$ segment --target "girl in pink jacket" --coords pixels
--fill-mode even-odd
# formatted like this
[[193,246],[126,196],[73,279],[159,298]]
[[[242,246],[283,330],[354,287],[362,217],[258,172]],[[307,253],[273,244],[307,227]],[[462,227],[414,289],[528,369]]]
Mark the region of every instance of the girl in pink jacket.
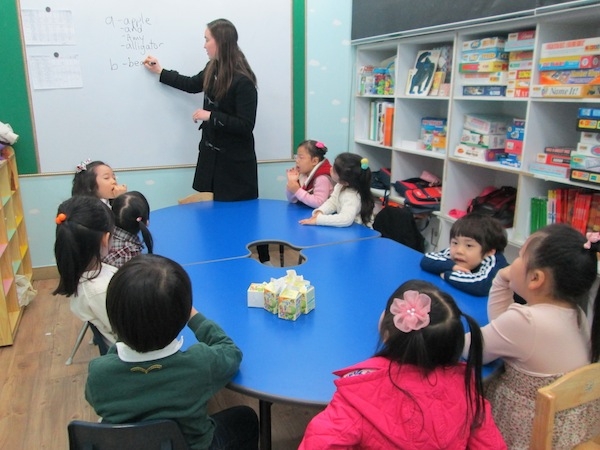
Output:
[[[460,311],[452,297],[428,282],[411,280],[402,285],[392,294],[380,319],[379,328],[381,340],[380,348],[374,357],[353,366],[336,372],[339,377],[335,382],[337,390],[327,408],[312,419],[307,428],[300,449],[375,449],[392,448],[415,449],[507,449],[503,439],[493,420],[488,402],[483,397],[481,376],[482,344],[481,331],[474,320]],[[461,318],[465,319],[471,331],[471,345],[466,363],[459,362],[465,338]]]

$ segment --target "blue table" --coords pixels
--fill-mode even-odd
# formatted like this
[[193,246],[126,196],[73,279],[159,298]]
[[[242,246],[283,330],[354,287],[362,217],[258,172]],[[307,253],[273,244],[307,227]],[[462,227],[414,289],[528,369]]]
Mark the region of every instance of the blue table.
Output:
[[[266,401],[285,402],[308,405],[326,405],[335,391],[333,371],[366,359],[374,354],[378,343],[377,323],[387,300],[394,290],[405,280],[417,278],[432,282],[451,294],[464,312],[472,316],[481,324],[487,323],[486,298],[473,297],[457,290],[446,284],[437,276],[422,271],[419,266],[420,253],[385,238],[378,238],[302,250],[307,262],[299,266],[284,268],[267,267],[250,258],[231,259],[207,264],[186,265],[185,269],[193,280],[194,306],[209,318],[219,323],[243,351],[244,355],[240,370],[231,383],[231,388]],[[294,321],[283,320],[261,308],[248,308],[246,291],[250,283],[266,281],[283,276],[291,268],[315,285],[316,309]],[[193,334],[187,327],[184,334],[186,346],[196,341]]]
[[[271,444],[270,406],[272,402],[287,402],[306,405],[327,405],[335,390],[333,371],[366,359],[375,353],[378,343],[377,322],[388,298],[395,289],[406,280],[417,278],[432,282],[451,294],[465,313],[471,315],[481,325],[487,324],[487,299],[468,295],[446,284],[438,276],[422,271],[419,264],[422,254],[391,240],[379,237],[377,232],[356,224],[346,228],[299,225],[298,220],[311,215],[311,209],[277,200],[254,200],[241,202],[205,202],[171,207],[152,212],[150,226],[155,242],[154,253],[170,257],[184,266],[193,283],[194,307],[222,326],[242,350],[244,355],[239,372],[228,386],[232,389],[259,399],[261,449],[269,449]],[[282,276],[291,268],[315,285],[316,310],[293,321],[283,320],[261,308],[247,308],[247,290],[250,283],[268,281]],[[259,242],[283,242],[300,249],[306,260],[304,264],[286,268],[268,267],[249,257],[248,245]],[[184,330],[184,348],[197,341],[187,326]],[[484,368],[484,376],[488,376],[495,366]]]
[[301,225],[297,221],[311,216],[312,209],[302,205],[276,200],[257,199],[237,202],[202,202],[174,206],[152,211],[150,219],[150,228],[155,241],[154,252],[173,259],[182,264],[216,261],[231,258],[248,257],[251,253],[248,246],[254,243],[265,242],[284,242],[298,248],[305,248],[372,238],[379,236],[378,232],[358,224],[343,228]]

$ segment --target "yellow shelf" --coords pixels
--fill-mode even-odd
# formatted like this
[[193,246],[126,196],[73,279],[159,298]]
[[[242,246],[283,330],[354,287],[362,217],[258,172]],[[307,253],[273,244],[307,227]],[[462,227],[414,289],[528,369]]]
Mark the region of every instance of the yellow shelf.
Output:
[[17,272],[31,277],[32,269],[28,249],[28,244],[18,180],[18,174],[14,150],[9,146],[1,150],[2,161],[0,161],[0,196],[2,204],[0,208],[0,276],[2,280],[2,289],[0,293],[0,346],[11,345],[14,341],[24,308],[19,306],[16,287],[14,280]]

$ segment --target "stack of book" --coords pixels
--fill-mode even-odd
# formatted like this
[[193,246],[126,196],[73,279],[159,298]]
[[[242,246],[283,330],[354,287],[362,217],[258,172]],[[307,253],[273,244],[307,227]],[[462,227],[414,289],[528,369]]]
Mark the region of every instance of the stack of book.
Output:
[[369,139],[383,145],[388,146],[392,145],[393,132],[394,102],[383,100],[376,100],[371,102],[370,106]]
[[570,180],[600,185],[600,108],[579,108],[578,113],[576,129],[581,132],[579,141],[577,145],[576,150],[571,156],[571,169]]
[[591,38],[554,42],[542,44],[540,52],[539,67],[540,72],[538,85],[532,86],[531,97],[556,97],[577,98],[600,97],[600,36]]
[[548,190],[547,197],[535,197],[531,199],[531,207],[530,230],[532,233],[547,225],[555,223],[568,223],[583,234],[587,231],[600,231],[600,192],[590,192],[585,190],[573,188],[564,188]]
[[504,149],[505,154],[498,157],[500,164],[512,167],[521,167],[521,159],[525,129],[525,119],[512,118],[512,124],[507,127],[506,137]]
[[498,160],[498,156],[505,153],[506,132],[510,120],[507,116],[493,115],[467,114],[464,116],[463,129],[460,141],[454,152],[455,156],[482,161],[494,162]]
[[507,97],[529,97],[530,84],[533,65],[533,52],[535,37],[535,30],[528,30],[509,34],[505,46],[505,51],[509,52],[509,57],[508,78],[506,94]]
[[566,179],[569,178],[571,170],[570,168],[571,158],[574,148],[570,147],[551,147],[544,147],[544,152],[536,154],[536,161],[530,162],[528,168],[530,172],[542,175]]
[[508,80],[508,54],[505,50],[506,39],[502,37],[490,37],[469,41],[465,41],[462,46],[461,57],[459,68],[463,96],[504,96],[506,93],[506,88]]

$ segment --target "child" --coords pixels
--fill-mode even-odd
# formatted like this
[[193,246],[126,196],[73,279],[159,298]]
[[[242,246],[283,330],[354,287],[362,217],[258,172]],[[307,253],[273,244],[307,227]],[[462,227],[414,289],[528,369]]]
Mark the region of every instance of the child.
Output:
[[[480,329],[473,319],[460,311],[452,297],[426,281],[410,280],[401,285],[390,297],[379,321],[380,348],[374,357],[334,373],[340,377],[334,381],[338,389],[326,409],[313,418],[307,427],[300,449],[356,448],[367,449],[410,448],[445,449],[506,449],[504,442],[493,420],[489,405],[482,395],[481,360],[482,343]],[[471,329],[473,337],[466,364],[459,361],[464,343],[464,330],[461,318],[465,319]]]
[[337,156],[331,169],[331,177],[336,184],[330,198],[313,212],[311,218],[299,220],[301,224],[310,225],[321,225],[341,227],[351,226],[353,222],[361,223],[367,226],[371,226],[373,218],[374,201],[370,190],[371,174],[367,159],[351,153],[342,153]]
[[450,247],[440,252],[434,252],[426,253],[421,260],[421,268],[429,272],[439,274],[446,282],[463,291],[476,296],[487,296],[489,292],[493,279],[497,272],[508,264],[503,253],[508,241],[504,229],[499,221],[491,217],[472,213],[457,220],[452,226],[450,232]]
[[[110,321],[120,340],[106,355],[90,361],[85,397],[103,421],[110,423],[127,423],[158,419],[171,419],[176,421],[191,449],[227,448],[258,449],[258,420],[253,410],[246,406],[235,407],[210,416],[207,412],[207,401],[231,380],[238,370],[243,353],[216,323],[206,318],[192,306],[192,287],[188,275],[178,263],[162,256],[142,254],[122,266],[110,282],[107,294],[107,308]],[[182,351],[183,338],[176,339],[186,324],[194,333],[199,342]]]
[[296,166],[287,171],[287,176],[286,195],[289,202],[293,203],[300,202],[312,208],[318,208],[328,199],[333,190],[333,182],[330,175],[331,165],[325,157],[328,148],[321,142],[313,140],[305,140],[298,146],[296,156]]
[[[499,271],[493,281],[488,304],[489,324],[482,328],[484,340],[484,364],[499,357],[505,361],[505,372],[490,383],[486,395],[492,405],[494,417],[510,448],[529,448],[534,412],[535,396],[538,388],[548,385],[565,373],[599,360],[600,350],[600,301],[596,292],[591,330],[584,313],[587,309],[588,294],[597,275],[597,252],[600,246],[596,243],[600,237],[596,232],[588,241],[576,230],[565,224],[548,225],[531,235],[520,250],[519,257],[509,266]],[[558,413],[552,449],[571,448],[582,440],[587,439],[586,432],[593,431],[589,425],[599,426],[600,408],[596,405],[595,411],[584,407],[577,412],[569,411]],[[513,302],[513,291],[528,302],[524,305]]]
[[110,204],[114,198],[127,191],[126,185],[121,185],[117,184],[116,177],[112,169],[101,161],[95,161],[91,162],[89,159],[77,165],[76,172],[73,180],[72,195],[84,195],[97,197],[103,200],[105,203]]
[[56,221],[57,225],[54,250],[60,278],[58,286],[53,293],[70,297],[70,307],[72,312],[83,321],[91,323],[100,353],[104,354],[109,346],[116,342],[116,336],[113,332],[106,311],[106,290],[110,280],[117,269],[101,262],[108,252],[110,236],[114,226],[114,218],[109,208],[97,198],[88,196],[74,196],[59,205]]
[[148,203],[144,195],[137,191],[129,191],[117,197],[113,202],[112,209],[115,220],[115,226],[108,254],[103,260],[104,263],[109,264],[118,268],[128,261],[142,252],[143,245],[138,236],[141,233],[144,243],[147,247],[148,253],[153,253],[153,243],[152,236],[147,226],[149,222],[150,208]]

